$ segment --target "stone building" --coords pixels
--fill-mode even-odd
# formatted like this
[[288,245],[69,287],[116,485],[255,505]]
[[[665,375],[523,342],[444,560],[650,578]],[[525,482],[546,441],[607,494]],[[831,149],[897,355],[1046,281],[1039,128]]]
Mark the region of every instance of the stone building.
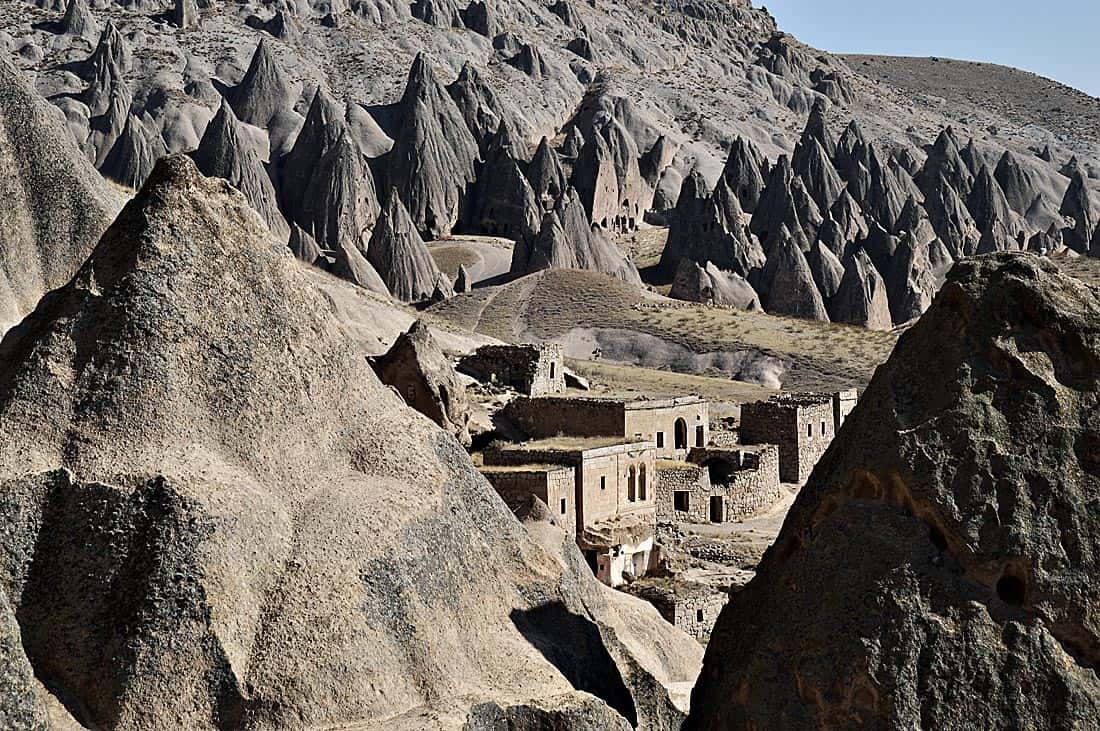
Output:
[[779,394],[767,400],[741,405],[740,440],[746,444],[777,444],[778,448],[780,478],[787,483],[803,483],[834,437],[836,429],[833,398],[827,395],[811,394]]
[[493,382],[509,386],[522,393],[532,396],[539,396],[562,393],[565,389],[565,373],[562,348],[559,344],[485,345],[459,360],[458,371],[484,382]]
[[670,580],[644,580],[631,587],[630,592],[654,605],[665,620],[706,645],[719,615],[729,599],[729,594],[704,584],[674,579]]
[[565,438],[560,437],[494,447],[485,451],[483,471],[494,486],[500,485],[506,501],[518,502],[524,494],[548,495],[552,512],[569,511],[569,501],[561,495],[560,476],[555,473],[551,476],[549,465],[569,468],[572,474],[576,540],[597,577],[606,584],[616,586],[647,573],[653,561],[656,518],[655,451],[653,444],[645,441],[625,442],[609,437]]
[[657,457],[664,459],[684,459],[692,448],[706,446],[709,442],[709,416],[708,401],[696,395],[666,399],[567,398],[563,397],[527,398],[515,399],[502,412],[521,432],[534,439],[547,438],[561,434],[582,437],[612,437],[637,441],[650,441],[655,445]]
[[832,399],[833,403],[834,421],[835,431],[838,431],[845,420],[854,408],[858,400],[858,389],[850,389],[834,393]]
[[531,496],[536,497],[548,506],[555,523],[572,535],[576,534],[577,520],[575,478],[575,468],[563,465],[485,465],[480,469],[483,474],[513,512],[517,512],[523,508]]
[[663,463],[658,465],[657,480],[658,521],[664,523],[720,523],[745,519],[768,509],[778,501],[782,494],[779,473],[779,452],[777,446],[768,444],[727,448],[694,448],[689,455],[690,463]]

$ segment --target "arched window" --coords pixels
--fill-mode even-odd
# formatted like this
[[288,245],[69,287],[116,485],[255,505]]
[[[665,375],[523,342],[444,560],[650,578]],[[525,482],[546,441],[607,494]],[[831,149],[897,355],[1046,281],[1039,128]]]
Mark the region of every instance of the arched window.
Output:
[[642,464],[639,469],[639,499],[644,502],[647,498],[646,471],[646,466]]
[[686,421],[682,418],[678,418],[675,423],[675,438],[674,447],[678,450],[688,448],[688,434]]
[[636,471],[634,466],[630,466],[628,472],[628,501],[632,502],[636,501]]

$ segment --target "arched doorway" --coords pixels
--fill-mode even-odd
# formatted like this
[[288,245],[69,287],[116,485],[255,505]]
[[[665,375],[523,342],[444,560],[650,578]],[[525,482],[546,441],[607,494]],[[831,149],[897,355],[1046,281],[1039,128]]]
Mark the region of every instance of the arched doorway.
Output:
[[675,421],[674,434],[674,445],[675,449],[679,450],[688,448],[688,430],[686,422],[683,418],[679,418]]

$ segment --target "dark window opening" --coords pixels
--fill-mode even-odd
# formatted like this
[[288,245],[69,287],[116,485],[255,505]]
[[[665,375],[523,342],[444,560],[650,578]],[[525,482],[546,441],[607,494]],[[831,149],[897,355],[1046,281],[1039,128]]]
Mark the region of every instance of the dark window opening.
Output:
[[704,426],[700,425],[696,427],[696,447],[705,447],[705,431]]
[[689,497],[689,492],[685,491],[674,491],[674,509],[677,511],[685,512],[689,511],[689,506],[690,502]]
[[824,436],[826,435],[826,422],[822,421],[820,427],[821,425],[821,435]]
[[554,379],[556,376],[556,364],[553,362],[551,362],[549,368],[549,374],[551,379]]
[[733,467],[728,461],[721,459],[714,459],[704,462],[703,466],[707,469],[709,479],[712,484],[729,484],[732,480]]
[[1015,576],[1005,575],[998,580],[996,587],[997,595],[1006,603],[1017,606],[1023,605],[1025,601],[1026,589],[1023,580]]
[[601,476],[600,479],[600,486],[601,490],[607,489],[606,488],[606,476]]
[[704,610],[700,609],[696,611],[696,621],[700,623],[704,621]]
[[657,448],[664,448],[664,432],[656,432],[656,444]]
[[567,512],[567,502],[564,498],[560,500],[560,514],[564,516]]
[[813,434],[812,423],[811,424],[807,424],[807,436],[811,438]]
[[687,449],[688,445],[687,427],[685,419],[680,418],[676,420],[674,427],[675,445],[675,449]]

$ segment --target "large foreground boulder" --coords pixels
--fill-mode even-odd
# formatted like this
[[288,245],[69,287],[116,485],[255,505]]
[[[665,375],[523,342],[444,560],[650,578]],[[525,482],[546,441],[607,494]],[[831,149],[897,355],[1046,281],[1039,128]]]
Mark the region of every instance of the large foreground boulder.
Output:
[[732,598],[717,622],[693,698],[689,729],[894,728],[1091,728],[1100,716],[1100,581],[1100,356],[1100,292],[1059,272],[1052,262],[1032,255],[1001,253],[956,264],[930,309],[901,339],[798,496],[777,539],[746,588]]
[[[384,387],[287,248],[274,241],[245,198],[223,181],[202,178],[188,157],[163,158],[69,284],[50,293],[0,344],[0,589],[12,607],[20,642],[4,641],[11,691],[2,698],[8,718],[40,718],[27,694],[28,672],[18,670],[20,645],[37,679],[85,726],[104,729],[369,727],[422,728],[428,715],[465,720],[471,707],[492,701],[504,708],[594,696],[631,724],[665,729],[678,717],[664,683],[690,681],[699,657],[679,651],[693,641],[669,626],[649,625],[644,641],[620,628],[615,607],[588,600],[600,587],[588,572],[563,563],[534,543],[454,440]],[[578,634],[589,639],[582,657],[570,641]],[[634,647],[661,658],[659,667],[636,653]],[[0,602],[0,622],[12,621]]]
[[0,58],[0,172],[0,310],[0,333],[17,322],[31,310],[43,294],[65,283],[82,263],[121,205],[121,197],[110,188],[75,144],[60,113],[34,91],[6,58]]

